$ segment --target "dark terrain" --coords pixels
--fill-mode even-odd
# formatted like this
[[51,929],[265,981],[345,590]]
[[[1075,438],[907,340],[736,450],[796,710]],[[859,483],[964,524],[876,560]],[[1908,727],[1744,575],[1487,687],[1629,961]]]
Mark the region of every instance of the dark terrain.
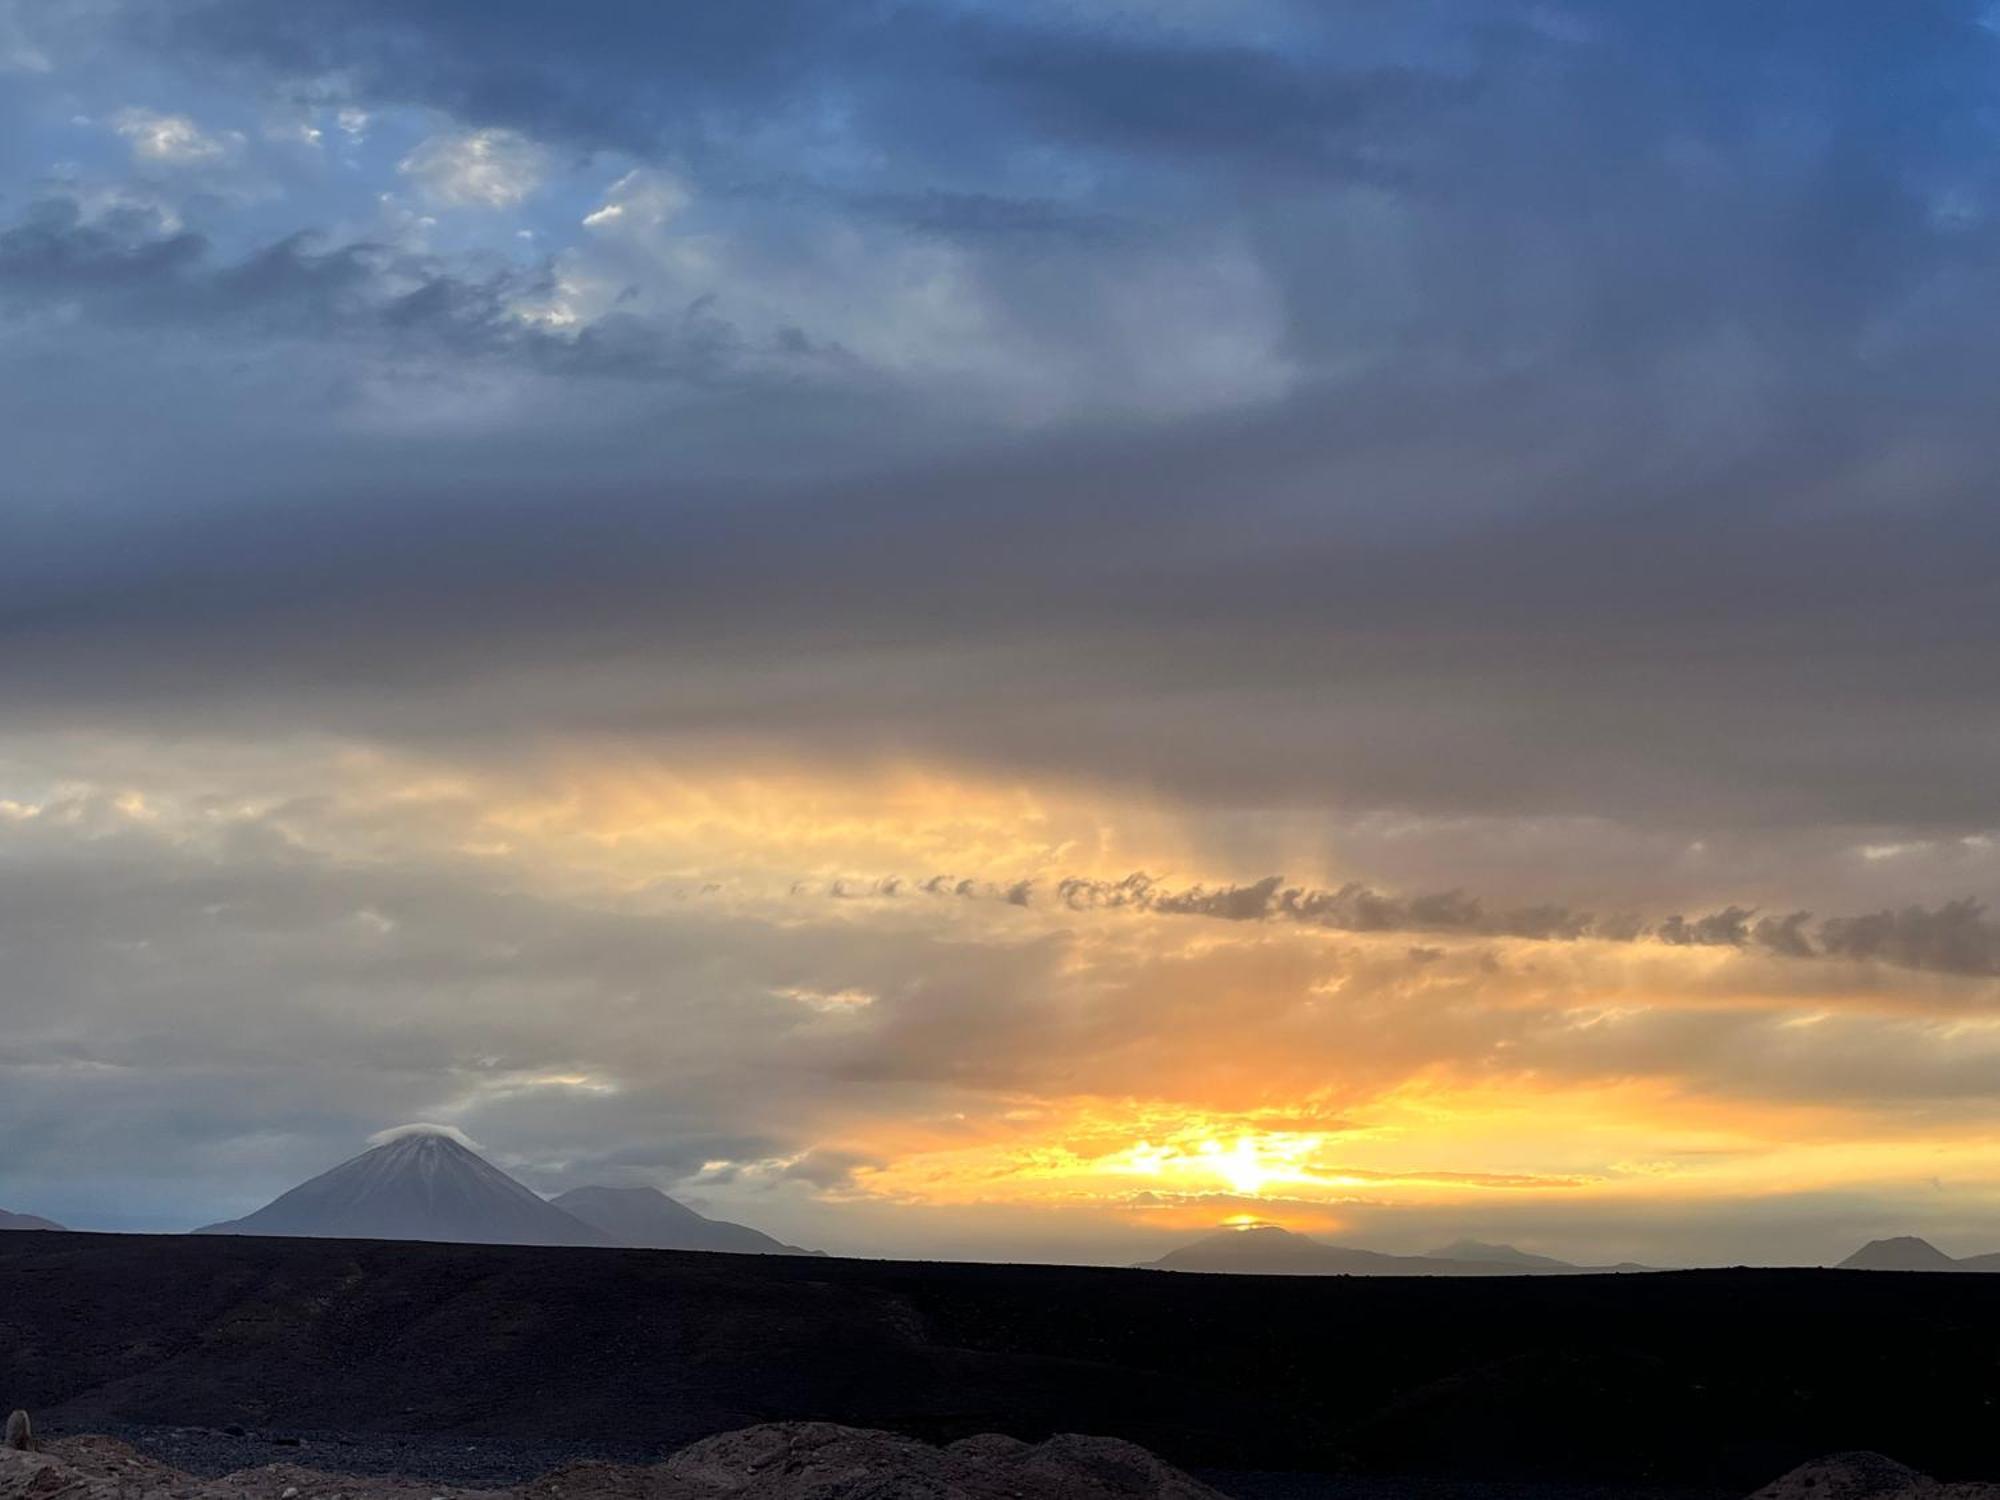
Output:
[[1188,1468],[1393,1474],[1404,1493],[1452,1494],[1454,1480],[1672,1485],[1742,1494],[1802,1460],[1837,1449],[1876,1448],[1945,1478],[2000,1475],[2000,1277],[1753,1270],[1504,1279],[1257,1277],[664,1252],[258,1238],[105,1236],[44,1232],[0,1237],[0,1402],[30,1407],[54,1430],[204,1429],[184,1441],[262,1444],[303,1433],[389,1451],[505,1454],[555,1443],[638,1455],[751,1423],[805,1416],[941,1439],[994,1430],[1029,1438],[1069,1430],[1127,1437]]

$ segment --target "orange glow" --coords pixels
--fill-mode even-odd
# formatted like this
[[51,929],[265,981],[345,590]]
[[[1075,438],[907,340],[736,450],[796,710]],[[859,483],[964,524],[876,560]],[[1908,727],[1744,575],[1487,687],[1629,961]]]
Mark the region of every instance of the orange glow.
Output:
[[[1197,817],[1076,786],[1011,784],[909,763],[811,775],[783,762],[711,745],[676,763],[567,750],[520,767],[478,769],[320,746],[314,800],[279,795],[297,776],[232,764],[228,799],[149,767],[151,782],[110,782],[107,815],[191,849],[241,819],[262,820],[300,854],[358,867],[404,857],[569,909],[673,928],[689,944],[726,921],[745,934],[692,981],[707,1032],[693,1041],[669,1019],[682,996],[632,980],[598,1046],[549,1067],[465,1077],[435,1108],[468,1116],[499,1098],[640,1098],[697,1043],[803,1084],[784,1100],[786,1149],[835,1151],[863,1164],[809,1188],[829,1202],[1092,1211],[1163,1229],[1272,1224],[1314,1233],[1344,1232],[1380,1210],[1553,1203],[1619,1208],[1951,1181],[1968,1201],[2000,1201],[2000,1136],[1974,1099],[1926,1092],[1921,1079],[1965,1075],[1967,1049],[1996,1049],[1989,980],[1644,941],[1539,941],[1474,933],[1353,932],[1288,922],[1065,904],[1055,892],[1066,874],[1114,880],[1138,870],[1214,887],[1272,869],[1209,855]],[[808,934],[808,960],[766,974],[764,950]],[[392,942],[395,926],[360,914],[338,941]],[[969,900],[921,883],[936,875],[974,881],[985,894]],[[779,1179],[790,1159],[714,1166]]]

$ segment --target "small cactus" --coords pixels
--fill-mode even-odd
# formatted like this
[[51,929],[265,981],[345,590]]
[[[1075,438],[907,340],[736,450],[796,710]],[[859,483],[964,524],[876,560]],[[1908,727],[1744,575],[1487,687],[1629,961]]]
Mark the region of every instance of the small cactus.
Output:
[[0,1449],[35,1453],[39,1448],[28,1413],[17,1409],[7,1417],[4,1428],[4,1435],[0,1435]]

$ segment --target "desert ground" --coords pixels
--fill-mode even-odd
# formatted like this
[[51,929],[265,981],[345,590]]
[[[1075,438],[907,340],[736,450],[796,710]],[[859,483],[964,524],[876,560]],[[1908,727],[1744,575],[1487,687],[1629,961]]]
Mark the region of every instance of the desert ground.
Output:
[[2000,1476],[1999,1278],[1817,1271],[1737,1271],[1484,1280],[1206,1276],[1144,1271],[351,1241],[37,1234],[0,1240],[0,1403],[30,1409],[51,1446],[92,1433],[129,1442],[150,1461],[209,1476],[282,1462],[338,1473],[395,1472],[448,1488],[500,1488],[580,1460],[647,1466],[699,1440],[768,1423],[831,1422],[941,1445],[991,1433],[1030,1443],[1073,1432],[1126,1441],[1239,1494],[1433,1496],[1469,1494],[1741,1496],[1826,1453],[1871,1449],[1948,1482]]

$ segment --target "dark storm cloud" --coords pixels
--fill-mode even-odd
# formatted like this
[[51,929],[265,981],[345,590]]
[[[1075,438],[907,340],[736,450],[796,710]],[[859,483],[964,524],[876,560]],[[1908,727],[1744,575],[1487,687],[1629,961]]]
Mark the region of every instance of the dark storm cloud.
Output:
[[2000,933],[1977,901],[1961,900],[1933,910],[1915,906],[1861,916],[1831,919],[1820,928],[1819,938],[1827,953],[1957,973],[1991,974],[2000,972]]
[[[13,518],[1,678],[24,721],[124,698],[166,715],[202,704],[324,721],[315,703],[426,734],[488,732],[514,721],[527,701],[495,688],[590,651],[597,670],[537,691],[576,728],[806,732],[858,751],[872,734],[951,755],[1054,768],[1133,769],[1210,800],[1315,795],[1452,810],[1590,813],[1624,819],[1984,827],[2000,820],[1978,744],[2000,716],[1981,561],[1996,545],[1990,508],[1756,525],[1698,496],[1620,524],[1593,518],[1493,519],[1431,539],[1299,534],[1280,554],[1216,558],[1210,501],[1276,466],[1216,456],[1199,426],[1132,455],[1101,443],[793,496],[740,486],[733,514],[706,504],[723,488],[666,485],[558,512],[525,495],[489,452],[467,454],[503,508],[407,475],[388,498],[157,522],[117,520]],[[519,441],[522,472],[545,481],[530,429]],[[818,664],[813,682],[788,672],[798,653]]]
[[337,76],[373,100],[422,103],[478,124],[504,125],[588,149],[737,154],[730,141],[771,121],[832,109],[857,116],[861,129],[934,171],[993,166],[1028,135],[1084,151],[1139,151],[1180,161],[1186,153],[1314,170],[1355,166],[1343,145],[1361,123],[1389,118],[1443,87],[1433,75],[1288,57],[1283,48],[1199,39],[1146,25],[1092,27],[1086,17],[1015,17],[1006,7],[940,6],[879,1],[836,7],[772,0],[711,8],[612,3],[570,9],[510,0],[497,4],[301,4],[278,9],[232,0],[197,0],[162,13],[137,12],[130,22],[142,37],[258,62],[301,80]]
[[1097,150],[1127,150],[1162,155],[1180,164],[1211,157],[1230,167],[1360,176],[1371,170],[1357,150],[1364,127],[1379,132],[1430,112],[1458,86],[1411,70],[1354,70],[1327,59],[1307,64],[1270,50],[1110,37],[994,28],[970,47],[975,75],[999,88],[1018,117],[1070,144]]
[[[724,253],[657,310],[547,327],[517,316],[560,273],[357,239],[241,238],[52,206],[15,216],[4,244],[18,311],[67,299],[90,332],[30,346],[7,371],[23,476],[73,503],[8,518],[2,690],[19,722],[186,715],[486,742],[510,728],[759,735],[822,755],[902,753],[1147,782],[1210,804],[1395,806],[1443,815],[1595,817],[1644,827],[1966,831],[2000,824],[1984,751],[2000,720],[1986,560],[2000,543],[1987,491],[2000,363],[1975,330],[1999,302],[1988,104],[1997,46],[1971,3],[1900,6],[1892,19],[1821,5],[1442,6],[1420,26],[1387,7],[1277,9],[1258,29],[969,6],[249,6],[218,0],[125,14],[178,65],[295,96],[434,110],[442,128],[512,128],[573,154],[617,153],[578,201],[636,160],[683,174],[694,208],[736,204]],[[900,303],[861,320],[890,353],[852,356],[835,326],[876,284],[819,286],[825,247],[894,224],[959,256],[935,296],[965,303],[952,336],[899,364]],[[1190,277],[1100,323],[1111,294],[1164,265]],[[1240,336],[1253,308],[1272,320],[1261,344],[1205,367],[1205,339]],[[1053,388],[1054,415],[1006,411],[981,361],[1004,367],[1010,398]],[[642,249],[582,266],[614,287],[655,274]],[[706,295],[732,263],[764,254],[772,281]],[[781,334],[746,331],[744,304],[777,289]],[[1199,300],[1232,275],[1254,290],[1208,315]],[[1133,394],[1165,369],[1187,392]]]
[[1000,236],[1018,239],[1059,236],[1086,240],[1133,234],[1134,227],[1108,215],[1086,213],[1046,200],[1013,198],[978,192],[957,192],[934,189],[920,192],[882,193],[855,198],[852,206],[924,232],[957,239],[974,240]]
[[[350,75],[367,98],[430,105],[475,123],[509,125],[580,146],[618,148],[645,154],[695,141],[699,124],[720,111],[728,128],[744,129],[791,94],[837,78],[862,60],[858,50],[881,36],[898,7],[884,4],[827,7],[802,0],[764,0],[729,6],[660,6],[625,0],[580,7],[547,7],[528,0],[407,7],[385,0],[269,7],[226,0],[198,0],[190,4],[131,13],[127,23],[142,37],[260,63],[301,80]],[[901,32],[912,43],[926,28],[915,22]]]
[[329,245],[309,233],[293,234],[229,262],[200,233],[164,226],[152,215],[127,210],[87,223],[75,200],[49,197],[30,206],[21,221],[0,232],[0,306],[21,316],[63,302],[84,317],[115,326],[166,325],[204,334],[373,341],[402,353],[505,359],[547,374],[698,381],[722,377],[745,350],[736,330],[704,306],[689,307],[679,319],[648,324],[631,317],[608,317],[570,337],[558,337],[510,313],[512,302],[548,291],[549,276],[498,268],[479,278],[460,273],[438,257],[414,255],[368,241]]

